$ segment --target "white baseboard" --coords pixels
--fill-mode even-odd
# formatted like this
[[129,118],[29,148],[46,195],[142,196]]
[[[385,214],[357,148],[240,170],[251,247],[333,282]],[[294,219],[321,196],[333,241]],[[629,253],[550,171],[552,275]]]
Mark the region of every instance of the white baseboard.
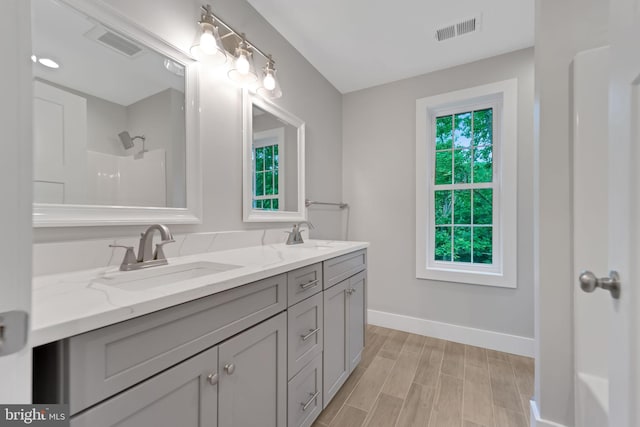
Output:
[[534,400],[530,400],[530,421],[531,419],[530,427],[566,427],[566,426],[554,422],[541,419],[537,405]]
[[529,357],[534,357],[534,339],[485,330],[451,324],[368,309],[368,323],[379,326],[386,327],[403,331],[461,343]]

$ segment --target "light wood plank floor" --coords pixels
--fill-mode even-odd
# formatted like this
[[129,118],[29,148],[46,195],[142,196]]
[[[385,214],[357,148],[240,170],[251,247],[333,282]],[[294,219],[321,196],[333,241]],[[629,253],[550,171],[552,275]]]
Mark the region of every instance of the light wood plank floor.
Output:
[[533,359],[369,325],[366,331],[366,344],[361,362],[332,401],[320,415],[312,427],[357,427],[361,426],[396,427],[477,427],[527,427],[529,423],[529,399],[533,395],[534,367]]

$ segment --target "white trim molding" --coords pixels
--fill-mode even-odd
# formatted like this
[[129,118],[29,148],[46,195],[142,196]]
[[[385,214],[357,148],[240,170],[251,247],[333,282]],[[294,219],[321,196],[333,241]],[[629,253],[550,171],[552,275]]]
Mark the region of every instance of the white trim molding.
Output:
[[533,427],[567,427],[567,426],[540,418],[540,413],[535,400],[530,400],[530,426]]
[[417,334],[485,348],[534,358],[534,339],[492,331],[457,325],[397,314],[368,309],[368,323],[375,325]]
[[[517,98],[518,86],[517,79],[511,79],[416,100],[416,278],[512,288],[517,288]],[[493,180],[487,188],[493,188],[493,263],[484,265],[471,263],[436,261],[434,257],[434,222],[433,207],[434,190],[440,186],[431,185],[434,179],[435,121],[437,116],[492,107],[494,111],[493,169]],[[469,184],[468,188],[474,188],[479,184]]]

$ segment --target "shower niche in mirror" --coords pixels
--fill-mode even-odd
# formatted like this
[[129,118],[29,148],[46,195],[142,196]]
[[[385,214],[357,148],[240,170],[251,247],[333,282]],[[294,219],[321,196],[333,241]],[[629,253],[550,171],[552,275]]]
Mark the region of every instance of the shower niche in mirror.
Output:
[[244,159],[243,196],[243,219],[247,222],[300,221],[306,219],[304,176],[304,147],[305,127],[303,121],[269,101],[245,91],[244,96],[244,138],[243,153]]
[[33,176],[34,226],[67,226],[113,224],[147,224],[151,222],[182,223],[198,223],[200,215],[200,174],[198,162],[197,113],[196,99],[197,87],[196,64],[186,54],[153,36],[102,2],[71,0],[32,0],[33,120],[34,171]]

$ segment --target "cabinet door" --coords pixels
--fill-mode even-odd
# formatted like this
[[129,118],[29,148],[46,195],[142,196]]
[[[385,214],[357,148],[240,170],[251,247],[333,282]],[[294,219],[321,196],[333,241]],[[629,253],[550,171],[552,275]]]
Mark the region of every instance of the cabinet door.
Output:
[[290,380],[288,388],[288,427],[307,427],[311,426],[322,410],[322,354],[318,354],[315,358],[300,371],[294,378]]
[[323,403],[325,408],[349,376],[349,360],[347,355],[349,327],[347,329],[348,313],[348,298],[347,291],[350,280],[346,280],[324,291],[324,349],[323,386],[324,396]]
[[293,306],[288,309],[288,378],[290,379],[295,375],[312,360],[318,354],[322,352],[323,344],[323,296],[321,292],[314,296],[303,301]]
[[219,426],[224,427],[248,427],[252,426],[269,427],[286,427],[286,404],[287,370],[286,357],[286,313],[282,313],[220,344],[219,365],[220,378],[219,383]]
[[364,347],[365,309],[366,270],[356,275],[349,279],[349,288],[347,292],[349,296],[349,307],[348,311],[349,321],[349,331],[348,335],[349,339],[349,373],[353,371],[361,359],[362,353]]
[[169,426],[192,427],[217,427],[217,408],[218,388],[217,383],[218,347],[214,347],[202,353],[76,416],[71,419],[71,427],[148,427]]

